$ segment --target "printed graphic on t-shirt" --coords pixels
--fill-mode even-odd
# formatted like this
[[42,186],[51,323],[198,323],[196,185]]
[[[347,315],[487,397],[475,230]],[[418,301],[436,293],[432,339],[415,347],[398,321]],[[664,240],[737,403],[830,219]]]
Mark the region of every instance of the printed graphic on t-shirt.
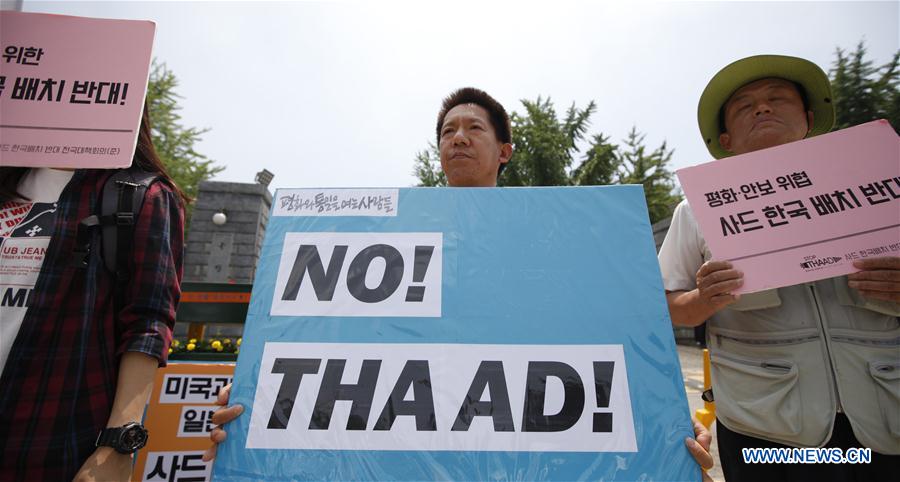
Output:
[[57,211],[57,203],[46,203],[16,202],[12,201],[0,204],[0,368],[4,363],[13,341],[17,334],[29,302],[31,292],[37,280],[52,233]]
[[4,228],[0,232],[0,287],[0,305],[4,308],[0,320],[4,320],[10,316],[15,316],[11,308],[25,308],[28,294],[36,282],[50,238],[57,209],[57,203],[7,202],[0,206],[0,222]]
[[0,238],[9,236],[17,226],[28,214],[34,203],[24,202],[6,202],[0,206]]

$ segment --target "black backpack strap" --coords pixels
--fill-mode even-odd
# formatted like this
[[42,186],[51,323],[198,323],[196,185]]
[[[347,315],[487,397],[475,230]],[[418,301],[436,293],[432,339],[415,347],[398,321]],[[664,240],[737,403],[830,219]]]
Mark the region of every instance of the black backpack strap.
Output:
[[[130,271],[128,267],[128,260],[133,244],[133,233],[135,220],[140,211],[135,211],[135,194],[140,188],[139,184],[123,180],[116,180],[117,198],[117,207],[113,217],[114,223],[103,227],[105,232],[108,228],[115,230],[115,244],[108,244],[104,242],[104,249],[109,246],[112,252],[108,255],[104,253],[105,258],[114,258],[114,272],[117,282],[117,287],[128,281],[130,277]],[[109,261],[105,259],[108,269]]]
[[97,208],[99,212],[81,220],[78,224],[73,262],[78,267],[85,268],[92,247],[91,240],[96,229],[100,228],[100,254],[103,259],[103,267],[113,275],[113,301],[117,313],[121,310],[126,288],[131,277],[130,260],[133,256],[132,249],[134,245],[134,226],[144,204],[144,197],[150,185],[161,178],[159,174],[150,173],[134,167],[114,172],[103,185]]
[[94,227],[99,226],[100,223],[98,215],[91,215],[81,220],[77,226],[76,237],[76,243],[72,258],[72,265],[78,268],[83,268],[87,266],[88,262],[88,258],[91,246],[91,233]]
[[96,228],[100,228],[100,251],[105,269],[113,274],[114,292],[113,300],[116,314],[123,308],[124,293],[131,275],[129,268],[129,259],[132,255],[135,224],[143,205],[145,194],[150,185],[161,178],[159,174],[145,172],[135,167],[127,169],[118,171],[109,176],[103,186],[98,205],[99,215],[95,214],[82,219],[78,224],[73,262],[76,267],[82,268],[87,266],[90,252],[92,248],[91,241]]
[[105,182],[100,203],[100,217],[102,254],[105,267],[116,276],[117,287],[123,288],[131,276],[127,265],[132,254],[134,226],[143,205],[144,197],[149,186],[161,177],[157,174],[145,172],[136,168],[117,171]]
[[160,179],[159,175],[146,172],[133,167],[114,173],[105,183],[100,201],[101,251],[106,269],[114,275],[114,295],[113,300],[116,314],[123,308],[125,290],[130,279],[129,258],[133,256],[132,250],[133,246],[135,224],[142,208],[146,191],[153,182]]

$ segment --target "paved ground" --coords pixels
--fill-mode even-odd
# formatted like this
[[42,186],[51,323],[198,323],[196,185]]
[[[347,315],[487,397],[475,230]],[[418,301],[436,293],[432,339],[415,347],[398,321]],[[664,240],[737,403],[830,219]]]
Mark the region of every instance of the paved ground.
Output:
[[[694,346],[677,345],[687,395],[692,417],[696,410],[703,407],[703,402],[700,397],[703,390],[703,368],[702,349],[698,347]],[[716,463],[715,467],[708,472],[714,481],[719,482],[724,481],[720,463],[718,458],[718,454],[715,436],[715,423],[713,423],[711,429],[713,436],[713,440],[711,446],[711,451]]]

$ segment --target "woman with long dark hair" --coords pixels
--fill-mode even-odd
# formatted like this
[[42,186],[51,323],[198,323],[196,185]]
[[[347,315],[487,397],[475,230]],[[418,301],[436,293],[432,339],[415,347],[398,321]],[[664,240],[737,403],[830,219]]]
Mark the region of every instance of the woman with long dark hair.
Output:
[[157,366],[165,365],[181,288],[184,206],[188,200],[166,172],[153,145],[148,110],[145,105],[132,167],[127,170],[154,173],[158,179],[148,185],[131,231],[126,266],[115,265],[116,274],[104,264],[101,226],[83,221],[98,216],[105,183],[118,170],[0,167],[0,300],[0,370],[0,480],[129,480],[134,449],[148,436],[140,423]]

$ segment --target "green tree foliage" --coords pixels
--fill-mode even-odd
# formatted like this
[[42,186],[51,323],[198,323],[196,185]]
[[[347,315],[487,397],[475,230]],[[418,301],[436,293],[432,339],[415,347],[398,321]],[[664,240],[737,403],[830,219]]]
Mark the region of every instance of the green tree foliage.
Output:
[[586,152],[582,163],[573,170],[571,175],[572,185],[606,185],[618,183],[618,169],[621,163],[618,151],[618,146],[609,142],[609,138],[601,133],[593,136],[589,148]]
[[887,119],[896,130],[900,129],[900,70],[897,65],[900,61],[900,49],[895,53],[890,61],[880,66],[875,66],[871,60],[867,60],[864,42],[860,42],[852,53],[839,48],[836,49],[835,60],[830,73],[836,112],[835,130],[857,125],[881,118]]
[[574,155],[578,153],[577,143],[583,139],[588,127],[590,116],[596,111],[596,106],[592,101],[583,109],[578,109],[574,104],[567,110],[565,118],[560,122],[551,99],[538,97],[536,101],[521,100],[525,111],[524,116],[513,111],[511,118],[513,142],[515,149],[512,161],[508,164],[497,183],[502,186],[558,186],[571,185],[570,173]]
[[447,181],[446,177],[440,166],[440,156],[438,148],[434,143],[430,142],[428,149],[418,152],[416,156],[414,167],[414,174],[419,180],[419,186],[428,187],[447,187]]
[[[181,123],[181,117],[178,112],[181,108],[178,104],[180,96],[174,92],[179,83],[174,73],[163,64],[159,64],[154,61],[150,75],[147,92],[154,145],[168,172],[180,188],[191,198],[196,198],[199,183],[224,170],[223,166],[215,166],[212,161],[195,150],[194,145],[208,129],[201,129],[194,127],[184,127]],[[187,206],[189,221],[191,206]]]
[[[599,133],[586,138],[591,115],[596,111],[596,103],[590,102],[584,109],[572,104],[567,110],[564,117],[560,120],[551,99],[538,97],[535,101],[523,100],[524,114],[513,112],[511,118],[514,152],[511,160],[498,180],[499,186],[576,186],[622,184],[643,184],[651,222],[656,222],[669,216],[682,196],[677,192],[673,173],[667,168],[673,152],[665,143],[648,153],[644,143],[644,136],[633,127],[622,147],[610,142],[609,137]],[[446,179],[440,169],[439,150],[431,142],[428,149],[416,154],[414,173],[422,186],[446,186]],[[583,153],[580,147],[586,145]]]
[[667,149],[665,140],[658,148],[647,154],[644,144],[644,135],[637,132],[636,128],[632,127],[625,142],[625,148],[619,157],[620,163],[616,172],[615,184],[643,184],[649,215],[652,223],[656,222],[670,216],[674,208],[681,199],[681,195],[677,193],[673,173],[666,168],[671,159],[674,151]]

